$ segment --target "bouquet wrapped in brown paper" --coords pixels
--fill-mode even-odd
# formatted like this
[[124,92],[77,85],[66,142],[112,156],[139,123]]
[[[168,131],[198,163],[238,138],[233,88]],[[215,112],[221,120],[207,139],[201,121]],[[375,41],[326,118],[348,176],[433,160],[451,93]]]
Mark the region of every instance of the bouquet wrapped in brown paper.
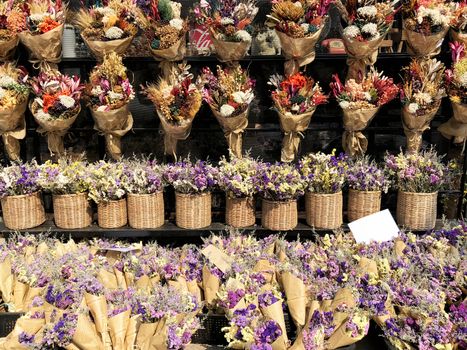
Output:
[[64,75],[57,71],[50,71],[46,72],[42,72],[30,82],[35,99],[31,101],[29,107],[33,115],[36,122],[39,126],[37,132],[47,134],[48,148],[51,155],[60,156],[65,153],[65,148],[63,142],[63,138],[78,116],[81,109],[80,103],[81,93],[84,87],[77,76],[71,76]]
[[233,155],[238,158],[242,158],[242,135],[248,124],[248,115],[250,105],[254,98],[253,88],[255,84],[254,80],[250,79],[246,70],[242,69],[239,64],[234,66],[223,69],[219,66],[217,68],[217,76],[207,67],[204,68],[200,77],[200,84],[204,85],[203,94],[204,101],[208,103],[214,115],[223,129],[229,148]]
[[274,2],[271,13],[268,17],[268,24],[275,28],[281,44],[282,52],[286,59],[285,68],[285,74],[289,76],[297,73],[301,67],[311,63],[315,58],[315,47],[320,37],[321,33],[327,22],[327,15],[331,1],[313,1],[307,2],[301,1],[282,0]]
[[333,93],[343,111],[344,116],[343,121],[345,130],[342,140],[342,144],[345,152],[351,156],[361,156],[366,153],[368,142],[362,132],[366,128],[378,111],[381,106],[394,99],[399,93],[399,88],[393,82],[392,78],[387,78],[373,68],[358,82],[350,78],[344,86],[337,75],[333,75],[334,82],[331,85]]
[[50,63],[55,64],[61,61],[62,39],[66,14],[66,8],[62,1],[50,1],[46,2],[39,0],[27,0],[29,11],[27,21],[28,26],[25,31],[22,31],[19,35],[22,44],[26,46],[30,53],[30,61],[35,64],[39,64],[39,69],[43,63]]
[[105,56],[103,62],[94,68],[90,75],[89,82],[86,88],[86,94],[93,118],[95,123],[94,128],[104,135],[106,140],[106,150],[110,157],[114,159],[120,159],[122,154],[121,143],[121,139],[126,133],[132,129],[133,123],[133,118],[129,109],[129,103],[134,97],[134,90],[127,76],[127,71],[122,62],[122,57],[114,53]]
[[300,141],[309,125],[311,118],[315,111],[317,106],[321,104],[327,103],[328,96],[324,94],[319,84],[313,79],[299,72],[286,78],[279,75],[273,75],[268,83],[276,90],[272,92],[272,98],[274,102],[275,108],[278,112],[282,131],[284,132],[284,136],[282,144],[281,157],[281,162],[291,162],[297,157],[299,149]]
[[446,138],[454,138],[454,143],[464,143],[467,138],[467,84],[463,77],[466,73],[467,56],[465,54],[465,44],[460,44],[459,42],[450,44],[452,52],[453,64],[451,69],[446,70],[445,78],[447,93],[451,101],[453,116],[445,123],[441,125],[438,129]]
[[26,14],[20,7],[18,2],[12,1],[5,1],[0,4],[0,15],[2,19],[0,22],[0,62],[4,62],[13,59],[19,40],[18,34],[26,29]]
[[430,0],[421,4],[417,1],[412,1],[404,3],[403,10],[404,17],[403,26],[409,54],[416,57],[432,57],[438,55],[441,50],[441,46],[448,31],[452,16],[452,7],[449,2],[433,0]]
[[404,129],[407,139],[407,152],[415,153],[420,150],[422,142],[422,135],[424,131],[430,128],[430,123],[436,114],[441,104],[441,100],[445,95],[445,90],[443,86],[444,64],[434,59],[413,59],[409,66],[404,68],[404,80],[403,89],[401,93],[401,99],[403,104],[402,119]]
[[191,131],[192,121],[201,107],[202,99],[201,93],[196,85],[192,83],[193,75],[189,72],[190,66],[183,63],[180,65],[173,65],[167,74],[160,79],[156,84],[150,84],[145,88],[144,92],[154,104],[164,132],[164,150],[165,154],[177,157],[177,145],[178,141],[187,139]]
[[250,0],[236,0],[229,2],[217,1],[215,7],[208,2],[202,1],[195,5],[193,12],[195,22],[200,25],[206,25],[209,29],[212,42],[219,60],[222,62],[227,62],[238,61],[246,55],[251,45],[252,40],[251,33],[251,25],[259,9],[256,3]]
[[360,2],[348,2],[345,7],[339,0],[337,4],[343,18],[347,22],[347,26],[343,30],[342,38],[348,55],[347,64],[349,67],[347,79],[358,79],[360,73],[364,76],[367,72],[367,66],[373,66],[376,62],[379,48],[388,32],[391,27],[394,15],[396,1],[383,2],[369,1],[360,4]]
[[27,102],[30,90],[27,84],[28,75],[23,69],[17,68],[12,63],[6,63],[0,67],[0,87],[1,91],[0,104],[0,133],[2,137],[8,157],[12,160],[19,160],[20,156],[20,145],[19,140],[23,139],[26,135],[26,127],[24,114],[27,107]]
[[105,55],[112,52],[122,56],[131,44],[133,39],[138,31],[138,24],[144,17],[142,13],[133,1],[127,0],[112,0],[107,2],[106,6],[97,6],[89,9],[85,8],[80,9],[79,12],[75,14],[74,23],[81,31],[81,35],[84,41],[92,53],[98,60],[102,61]]
[[465,2],[455,3],[450,5],[454,7],[453,10],[453,15],[452,19],[450,23],[450,29],[451,41],[455,42],[459,42],[465,46],[467,46],[467,7]]

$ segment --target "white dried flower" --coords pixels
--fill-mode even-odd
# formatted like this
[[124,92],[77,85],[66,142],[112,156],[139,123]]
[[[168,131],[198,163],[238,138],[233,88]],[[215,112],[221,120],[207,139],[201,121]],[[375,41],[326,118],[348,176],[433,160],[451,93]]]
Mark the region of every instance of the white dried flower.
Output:
[[4,98],[6,94],[6,91],[2,88],[0,86],[0,100]]
[[235,108],[227,104],[225,104],[221,106],[220,110],[220,114],[224,117],[229,117],[234,113],[235,109]]
[[100,14],[104,16],[114,15],[116,14],[114,10],[112,8],[108,7],[98,7],[93,10]]
[[181,30],[183,29],[184,21],[181,19],[178,18],[170,20],[169,24],[173,27],[177,29],[177,30]]
[[410,103],[408,106],[408,112],[412,114],[414,114],[418,111],[419,107],[420,106],[416,103]]
[[39,119],[50,119],[51,117],[49,113],[44,112],[44,111],[42,108],[40,109],[36,112],[35,117]]
[[9,85],[14,84],[16,83],[15,78],[14,80],[11,76],[5,75],[0,77],[0,87],[5,87]]
[[68,109],[74,107],[75,103],[75,101],[72,97],[65,95],[61,95],[60,97],[59,95],[59,100],[60,104],[61,104]]
[[431,95],[428,93],[420,92],[418,92],[414,94],[414,98],[416,102],[423,105],[424,104],[428,105],[428,104],[432,103],[433,100]]
[[33,13],[35,14],[30,14],[29,19],[33,22],[39,23],[40,22],[44,21],[44,19],[49,15],[46,13]]
[[451,19],[450,16],[444,15],[441,12],[439,8],[427,8],[424,6],[420,6],[420,7],[417,12],[417,21],[420,25],[423,21],[425,17],[431,20],[432,25],[440,25],[444,26],[448,25]]
[[358,27],[354,25],[353,25],[346,27],[343,32],[344,35],[349,38],[354,38],[360,35],[360,31]]
[[350,104],[348,101],[342,101],[340,102],[339,103],[340,107],[344,110],[349,108]]
[[357,9],[358,16],[359,15],[367,17],[376,17],[377,13],[377,9],[376,6],[371,5],[369,6],[364,6]]
[[170,5],[172,10],[173,19],[179,19],[181,16],[181,7],[182,7],[181,3],[179,3],[174,1],[170,1]]
[[100,85],[95,86],[91,91],[91,94],[95,96],[100,95],[103,91]]
[[229,24],[233,25],[234,24],[234,20],[232,18],[224,17],[222,18],[221,19],[221,24],[224,25],[231,25]]
[[302,8],[303,7],[301,2],[299,1],[297,1],[293,3],[294,5],[295,6],[299,8]]
[[108,97],[112,100],[122,100],[123,98],[123,94],[121,93],[117,93],[113,91],[109,91],[108,93]]
[[112,40],[119,39],[123,36],[124,33],[122,29],[119,28],[114,26],[115,27],[111,27],[105,31],[105,37]]
[[302,23],[301,26],[303,29],[306,35],[309,31],[309,27],[310,27],[308,23]]
[[235,36],[236,38],[243,42],[250,42],[252,40],[251,36],[248,32],[244,30],[241,30],[237,32],[236,31]]
[[364,92],[364,96],[367,101],[371,101],[372,97],[370,93],[368,92]]
[[459,79],[460,84],[464,87],[467,87],[467,72],[466,72],[462,74]]
[[364,33],[370,34],[372,36],[376,36],[378,33],[378,29],[377,24],[373,23],[367,23],[361,28],[361,32]]
[[253,100],[254,96],[251,90],[246,92],[241,91],[237,91],[232,94],[232,96],[235,102],[239,104],[249,104]]

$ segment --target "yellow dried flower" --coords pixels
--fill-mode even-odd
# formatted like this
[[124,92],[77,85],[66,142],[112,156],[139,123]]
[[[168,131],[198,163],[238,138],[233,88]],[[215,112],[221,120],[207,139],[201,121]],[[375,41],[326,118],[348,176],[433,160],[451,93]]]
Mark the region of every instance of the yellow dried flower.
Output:
[[299,2],[295,3],[291,1],[282,1],[284,2],[279,2],[273,5],[272,10],[273,14],[277,17],[283,20],[296,22],[304,16],[304,9],[303,5]]

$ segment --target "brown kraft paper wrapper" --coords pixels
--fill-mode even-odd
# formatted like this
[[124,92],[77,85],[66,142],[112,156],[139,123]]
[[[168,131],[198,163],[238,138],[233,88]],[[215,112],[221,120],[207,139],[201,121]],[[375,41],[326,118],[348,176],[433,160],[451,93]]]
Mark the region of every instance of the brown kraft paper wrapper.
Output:
[[420,57],[432,57],[438,55],[441,51],[441,46],[446,35],[450,27],[443,28],[439,33],[432,35],[424,35],[420,33],[410,30],[406,28],[404,22],[404,29],[406,33],[406,40],[407,44],[408,52],[411,56]]
[[47,244],[48,243],[42,242],[37,246],[36,252],[39,256],[40,255],[44,254],[48,252],[49,248]]
[[179,40],[170,47],[166,49],[160,49],[156,50],[149,47],[150,51],[152,54],[155,60],[160,61],[171,61],[169,62],[177,61],[181,61],[185,57],[186,51],[186,34],[184,34]]
[[44,61],[55,64],[61,62],[62,40],[64,26],[63,24],[50,31],[39,35],[33,35],[27,32],[23,32],[18,35],[22,43],[26,46],[30,53],[30,63],[39,64],[39,69]]
[[378,276],[378,270],[376,262],[372,259],[367,258],[365,257],[361,257],[359,261],[358,268],[358,272],[361,276],[367,274],[373,274],[377,276]]
[[177,145],[178,141],[182,140],[186,140],[190,134],[192,126],[192,120],[186,120],[179,124],[175,124],[170,122],[165,119],[159,111],[157,111],[162,127],[164,131],[164,151],[166,155],[177,157]]
[[80,313],[78,317],[77,326],[75,332],[72,339],[72,343],[80,349],[84,349],[103,350],[104,348],[103,344],[96,330],[95,326],[92,322],[87,314]]
[[106,53],[114,52],[121,55],[128,49],[131,44],[133,40],[134,36],[127,37],[129,38],[106,41],[101,41],[89,40],[82,36],[83,40],[89,49],[98,61],[102,61]]
[[19,42],[19,38],[18,35],[14,35],[10,40],[4,40],[0,41],[0,62],[3,62],[11,60],[14,56],[14,54]]
[[53,155],[62,156],[65,152],[63,138],[77,118],[82,107],[78,106],[73,113],[72,116],[66,119],[50,119],[50,120],[39,118],[37,113],[38,109],[38,105],[33,101],[30,106],[30,109],[34,117],[34,119],[39,126],[36,131],[40,134],[46,134],[47,138],[49,152]]
[[444,137],[449,139],[454,138],[454,143],[464,143],[467,138],[467,104],[463,104],[451,102],[453,111],[453,117],[448,120],[448,122],[444,123],[438,127],[438,130]]
[[61,318],[66,311],[67,310],[60,309],[53,305],[45,301],[44,301],[43,305],[43,309],[45,317],[46,323],[54,322]]
[[13,296],[13,300],[12,300],[14,307],[14,311],[17,312],[21,312],[25,311],[25,307],[24,303],[26,295],[28,291],[29,287],[27,284],[20,282],[16,279],[14,283]]
[[333,311],[333,315],[334,319],[333,321],[336,330],[338,328],[342,325],[347,321],[349,315],[344,312],[339,312],[335,310],[340,306],[338,305],[346,305],[351,308],[355,306],[355,300],[351,290],[346,288],[341,288],[343,289],[338,290],[330,306],[330,310]]
[[316,55],[315,46],[318,41],[321,34],[322,28],[311,36],[302,38],[293,38],[282,32],[276,30],[276,33],[279,38],[281,43],[282,53],[285,57],[286,61],[284,65],[285,73],[288,76],[292,75],[298,72],[300,67],[310,64],[315,60]]
[[155,285],[159,284],[160,280],[161,280],[160,275],[157,274],[155,275],[154,276],[150,278],[151,284],[151,286],[157,286]]
[[370,109],[348,110],[350,109],[343,110],[343,122],[345,130],[343,135],[342,142],[343,147],[346,153],[353,157],[356,156],[361,156],[366,153],[368,145],[368,141],[362,132],[368,125],[377,113],[379,108],[375,107]]
[[382,35],[377,39],[366,42],[362,42],[344,37],[342,37],[348,58],[347,59],[348,71],[346,80],[353,79],[358,80],[360,71],[363,76],[366,76],[368,66],[372,66],[376,63],[378,55],[378,50],[384,39],[385,35]]
[[136,315],[131,317],[130,318],[128,324],[127,331],[125,337],[125,349],[134,349],[136,342],[136,338],[140,324],[140,315]]
[[[306,324],[305,328],[306,328],[311,319],[312,316],[315,311],[320,309],[320,302],[316,300],[313,300],[307,308]],[[292,350],[305,350],[305,347],[303,341],[303,329],[298,333],[297,337],[292,345],[289,349]]]
[[133,125],[133,118],[129,110],[129,103],[118,109],[107,111],[98,111],[91,108],[91,113],[95,122],[94,129],[105,135],[106,143],[106,149],[110,157],[115,160],[120,159],[122,154],[121,143],[121,138],[129,131],[130,131]]
[[166,320],[165,318],[161,320],[160,320],[158,324],[154,335],[152,338],[148,349],[151,350],[167,350],[167,329]]
[[281,162],[292,162],[297,156],[301,138],[308,127],[312,117],[316,109],[316,108],[308,112],[299,115],[285,114],[279,113],[280,124],[281,128],[284,133],[284,137],[282,142],[281,157]]
[[325,349],[335,349],[347,346],[355,343],[362,339],[366,335],[360,335],[356,337],[352,337],[350,333],[346,331],[347,324],[343,323],[329,338],[325,343]]
[[150,289],[151,285],[151,282],[148,276],[147,275],[143,275],[137,279],[135,283],[135,287],[138,289],[146,290]]
[[217,56],[220,62],[227,62],[238,61],[242,59],[247,53],[251,45],[251,41],[249,42],[232,42],[224,41],[217,39],[216,33],[211,29],[210,31],[211,35],[211,39],[216,51]]
[[389,299],[387,299],[385,303],[385,305],[386,313],[383,315],[377,315],[372,317],[372,318],[375,322],[377,324],[381,327],[384,327],[386,320],[387,320],[395,315],[395,311],[394,307]]
[[306,289],[305,285],[302,280],[295,276],[289,272],[283,272],[281,275],[281,280],[285,293],[289,310],[292,318],[298,329],[300,329],[305,325],[306,317],[306,308],[307,304]]
[[25,139],[26,133],[26,126],[24,113],[25,113],[27,106],[27,97],[24,102],[16,105],[16,106],[6,109],[0,109],[0,131],[5,147],[5,149],[10,160],[20,160],[20,145],[19,140]]
[[11,271],[11,259],[7,256],[4,261],[0,263],[0,289],[2,298],[5,303],[9,304],[12,300],[13,291],[14,287],[14,277]]
[[202,291],[198,284],[196,280],[190,280],[192,281],[187,281],[186,284],[189,292],[196,298],[198,303],[201,303],[202,299]]
[[114,273],[102,269],[100,270],[99,270],[97,278],[107,289],[117,289],[118,287],[117,279]]
[[7,337],[0,340],[0,349],[5,350],[9,350],[28,349],[19,343],[18,339],[20,334],[23,332],[27,333],[29,335],[36,335],[42,328],[45,324],[45,319],[32,319],[24,317],[18,319],[11,333]]
[[244,112],[237,116],[233,117],[223,117],[219,112],[215,110],[211,107],[211,110],[221,126],[228,144],[228,147],[237,158],[242,158],[242,135],[245,129],[248,125],[248,119],[249,107]]
[[107,303],[106,299],[104,295],[99,295],[99,296],[87,293],[84,294],[86,303],[89,309],[94,321],[96,328],[97,332],[101,334],[107,331],[108,322],[107,315]]
[[153,337],[156,331],[159,322],[154,322],[156,323],[142,323],[139,328],[138,331],[136,338],[136,343],[137,349],[144,350],[148,350]]
[[29,286],[27,293],[24,300],[24,308],[29,311],[31,309],[32,305],[31,305],[34,298],[41,295],[44,290],[44,288],[42,287],[31,287]]
[[279,301],[267,307],[261,308],[260,309],[262,313],[264,316],[273,320],[278,323],[281,328],[282,332],[282,337],[285,343],[289,342],[288,341],[287,335],[286,330],[287,332],[285,321],[284,314],[281,301]]
[[268,260],[262,259],[255,264],[254,268],[254,272],[260,272],[263,276],[265,279],[266,283],[271,283],[274,281],[275,273],[275,269]]
[[121,313],[108,319],[108,323],[110,336],[112,341],[112,349],[117,350],[125,350],[125,339],[130,318],[130,310]]
[[465,47],[467,47],[467,34],[465,33],[461,33],[451,28],[450,33],[451,37],[453,42],[458,42],[464,44]]
[[127,272],[124,272],[125,284],[126,282],[127,287],[133,287],[135,283],[135,278],[134,273],[125,271]]
[[217,298],[217,293],[220,287],[220,282],[218,277],[212,274],[207,266],[204,266],[202,271],[202,275],[203,287],[205,297],[205,301],[208,306],[213,304],[213,303]]
[[179,276],[174,280],[168,280],[167,282],[169,286],[181,292],[188,291],[188,288],[187,283],[185,278],[181,276]]
[[407,152],[412,153],[418,153],[421,147],[422,143],[422,136],[424,131],[430,129],[430,124],[437,112],[440,106],[441,101],[438,101],[431,110],[428,111],[423,115],[418,116],[410,113],[407,106],[404,106],[402,112],[402,121],[404,130],[407,140]]
[[128,287],[126,283],[125,277],[122,271],[114,267],[113,269],[116,277],[118,288],[125,289],[129,288]]

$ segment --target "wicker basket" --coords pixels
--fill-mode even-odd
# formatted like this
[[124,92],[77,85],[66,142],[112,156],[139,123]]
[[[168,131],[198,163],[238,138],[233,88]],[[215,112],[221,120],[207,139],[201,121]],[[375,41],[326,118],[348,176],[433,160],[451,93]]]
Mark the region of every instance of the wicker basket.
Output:
[[211,193],[193,194],[195,195],[176,193],[176,225],[181,228],[190,229],[195,229],[207,227],[211,224]]
[[298,224],[297,201],[295,200],[287,201],[283,202],[279,201],[272,201],[263,199],[262,204],[262,226],[270,230],[277,231],[293,230]]
[[164,224],[164,203],[163,192],[159,192],[152,194],[127,194],[128,220],[129,224],[132,228],[141,229],[145,229],[158,228]]
[[99,227],[106,228],[118,228],[123,226],[127,224],[127,209],[126,198],[118,200],[113,200],[106,202],[102,202],[98,203],[97,209],[98,217],[98,223]]
[[92,221],[92,209],[85,193],[78,193],[80,194],[60,195],[53,195],[53,202],[54,220],[57,227],[67,229],[74,229],[83,228],[91,225]]
[[351,222],[380,211],[381,207],[381,191],[361,191],[357,190],[349,189],[348,206],[347,213],[348,221]]
[[437,212],[437,192],[431,193],[413,193],[398,191],[396,219],[399,225],[412,230],[429,230],[435,227]]
[[330,230],[339,228],[343,223],[343,199],[342,192],[331,194],[320,194],[307,192],[305,198],[306,221],[310,226],[321,229],[328,229]]
[[226,197],[226,221],[227,225],[237,228],[252,226],[256,223],[255,211],[255,201],[253,197],[239,198],[232,198]]
[[28,195],[8,196],[1,199],[1,205],[3,214],[3,218],[5,226],[10,229],[27,229],[36,227],[45,222],[45,212],[40,192],[36,192]]

